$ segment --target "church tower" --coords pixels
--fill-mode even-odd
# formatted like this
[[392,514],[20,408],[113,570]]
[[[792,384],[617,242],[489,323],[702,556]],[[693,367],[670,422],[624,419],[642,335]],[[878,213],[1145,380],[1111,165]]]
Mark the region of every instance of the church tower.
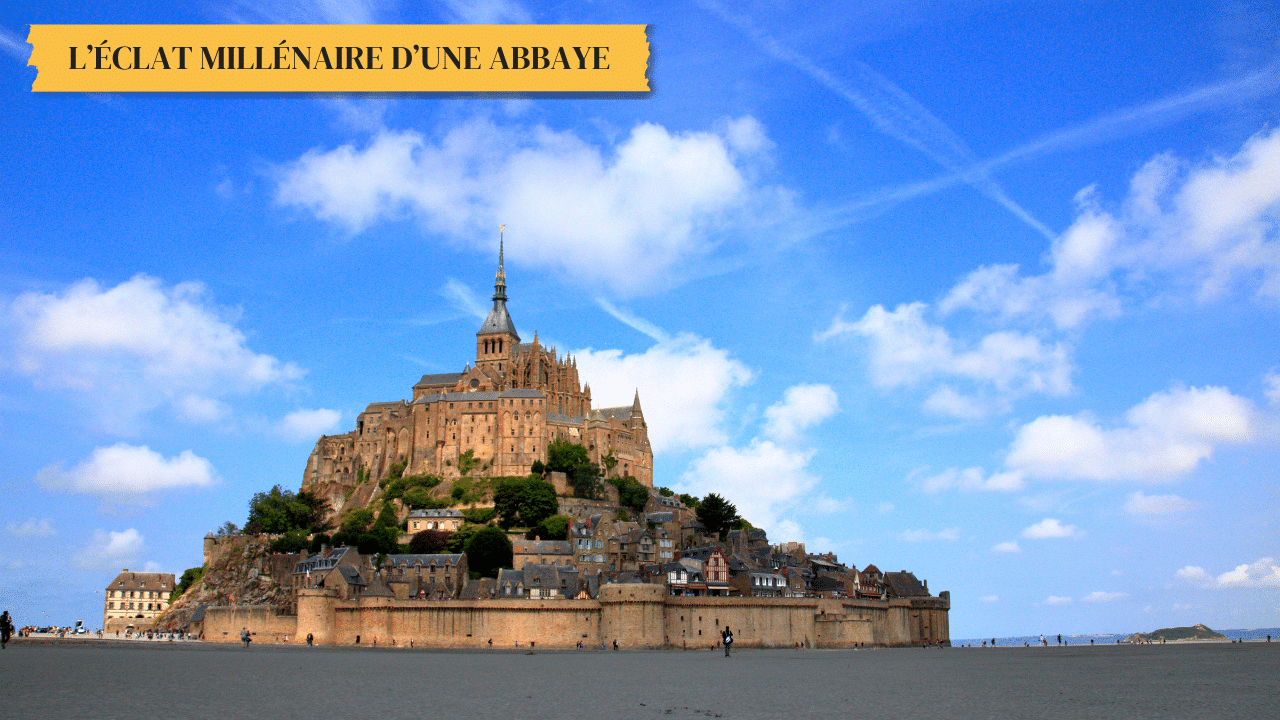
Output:
[[500,247],[498,268],[495,280],[494,305],[477,333],[476,366],[488,370],[492,377],[499,377],[508,370],[509,358],[515,355],[520,340],[506,306],[506,282],[503,257],[505,225],[500,230]]

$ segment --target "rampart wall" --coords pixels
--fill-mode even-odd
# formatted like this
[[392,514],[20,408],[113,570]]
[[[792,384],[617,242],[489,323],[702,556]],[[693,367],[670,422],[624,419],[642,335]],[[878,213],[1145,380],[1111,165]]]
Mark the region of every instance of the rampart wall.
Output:
[[266,605],[229,605],[206,607],[202,629],[205,641],[214,642],[239,642],[241,629],[248,629],[253,634],[255,642],[294,642],[297,638],[298,617],[291,615],[279,614],[276,606]]
[[779,598],[668,597],[660,585],[627,584],[604,586],[598,600],[402,600],[386,597],[365,597],[343,600],[324,588],[299,590],[297,617],[277,615],[265,607],[219,607],[206,610],[205,640],[237,642],[241,626],[269,639],[289,635],[291,642],[301,642],[309,632],[317,644],[351,645],[359,635],[361,644],[458,648],[521,647],[573,648],[580,642],[589,647],[618,641],[623,648],[702,648],[717,643],[725,624],[732,628],[737,647],[811,647],[897,646],[949,642],[949,597],[882,600]]

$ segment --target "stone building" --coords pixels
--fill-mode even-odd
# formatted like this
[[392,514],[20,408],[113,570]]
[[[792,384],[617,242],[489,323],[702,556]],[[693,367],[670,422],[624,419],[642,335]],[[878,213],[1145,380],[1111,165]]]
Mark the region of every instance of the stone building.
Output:
[[461,510],[445,508],[447,509],[415,509],[410,512],[407,519],[407,531],[411,535],[424,530],[439,530],[452,532],[458,530],[462,525],[465,519]]
[[449,600],[458,598],[468,580],[467,560],[465,554],[402,554],[386,556],[383,565],[383,578],[396,598],[403,599]]
[[460,463],[474,463],[470,475],[509,476],[527,475],[535,461],[546,462],[548,444],[557,437],[581,444],[602,467],[612,464],[609,475],[633,477],[652,488],[653,457],[638,391],[631,405],[592,409],[590,384],[580,384],[576,360],[541,345],[536,334],[531,343],[522,342],[507,309],[506,280],[501,246],[492,309],[476,334],[474,364],[468,362],[462,372],[425,375],[412,387],[411,399],[373,403],[357,416],[355,429],[339,436],[321,436],[308,460],[301,489],[328,500],[335,511],[341,510],[363,478],[374,481],[386,477],[393,465],[404,462],[404,475],[427,474],[448,478],[461,476]]
[[105,589],[103,632],[114,632],[131,626],[138,631],[150,627],[154,618],[168,608],[170,594],[176,588],[175,575],[171,573],[135,572],[124,569]]

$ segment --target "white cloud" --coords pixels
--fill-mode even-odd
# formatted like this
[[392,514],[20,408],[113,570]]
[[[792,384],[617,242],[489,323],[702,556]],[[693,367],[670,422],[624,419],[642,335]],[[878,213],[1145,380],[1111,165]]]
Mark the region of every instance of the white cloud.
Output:
[[6,524],[6,531],[11,534],[20,537],[49,537],[55,535],[56,531],[53,527],[51,520],[31,518],[22,523],[10,522]]
[[1265,375],[1263,380],[1264,388],[1264,394],[1267,399],[1269,404],[1273,406],[1280,406],[1280,374],[1273,370]]
[[626,355],[619,350],[581,350],[574,353],[581,377],[590,379],[593,403],[600,407],[631,405],[637,389],[641,389],[641,402],[655,453],[702,447],[724,443],[727,439],[723,427],[725,410],[724,403],[729,392],[748,383],[753,375],[748,367],[705,339],[689,334],[681,334],[665,342],[655,344],[643,353]]
[[957,349],[955,341],[944,328],[925,319],[927,306],[923,303],[901,304],[891,312],[880,305],[871,306],[860,320],[851,323],[838,316],[826,331],[817,335],[818,340],[853,335],[866,338],[870,344],[869,372],[872,382],[883,388],[911,386],[936,378],[948,378],[967,381],[986,393],[995,393],[995,399],[984,399],[982,395],[964,396],[949,385],[942,386],[925,402],[928,411],[972,419],[1007,408],[1008,399],[1032,393],[1060,396],[1070,392],[1072,367],[1067,346],[1062,343],[1050,346],[1034,336],[1008,331],[989,333],[970,350]]
[[723,447],[711,449],[692,463],[682,476],[679,491],[700,495],[714,492],[733,502],[741,515],[757,526],[765,528],[771,537],[792,539],[798,537],[800,529],[793,521],[779,519],[780,514],[813,488],[819,480],[807,472],[806,467],[813,452],[796,450],[777,445],[770,441],[756,439],[745,448]]
[[1198,507],[1196,503],[1185,499],[1175,494],[1165,495],[1145,495],[1141,492],[1134,492],[1129,494],[1123,507],[1125,511],[1137,515],[1175,515],[1185,513]]
[[1117,211],[1104,211],[1093,187],[1077,195],[1078,215],[1072,226],[1055,240],[1047,258],[1048,272],[1035,276],[1019,276],[1017,265],[982,266],[959,283],[939,305],[945,314],[963,307],[1008,318],[1013,316],[1048,317],[1060,328],[1078,327],[1093,318],[1119,315],[1125,290],[1140,292],[1141,288],[1182,289],[1203,301],[1218,297],[1241,285],[1256,285],[1257,295],[1280,298],[1280,246],[1275,218],[1280,206],[1280,127],[1254,136],[1236,154],[1193,167],[1165,154],[1154,158],[1133,176],[1128,196]]
[[296,441],[317,440],[319,435],[336,428],[341,418],[341,414],[338,410],[319,408],[321,409],[300,409],[286,415],[281,424],[281,433],[287,439]]
[[1081,602],[1089,602],[1093,603],[1110,602],[1122,599],[1127,598],[1129,594],[1122,592],[1115,592],[1095,591],[1081,598]]
[[1073,537],[1079,533],[1074,525],[1063,525],[1059,520],[1052,518],[1046,518],[1040,522],[1026,528],[1020,535],[1025,539],[1039,539]]
[[121,532],[94,530],[92,540],[76,554],[75,561],[80,567],[100,569],[120,569],[126,564],[131,564],[142,554],[144,547],[144,538],[136,529],[130,528]]
[[95,448],[90,457],[69,471],[53,466],[43,469],[38,476],[40,483],[49,489],[91,494],[122,501],[140,501],[148,494],[165,490],[192,487],[206,487],[216,482],[217,476],[210,462],[186,449],[173,458],[166,458],[144,446],[132,446],[125,443],[118,443],[112,446]]
[[881,514],[888,514],[894,511],[896,506],[890,502],[882,502],[877,505],[877,512]]
[[1155,393],[1126,412],[1127,427],[1106,430],[1085,416],[1042,416],[1021,428],[1005,461],[1007,467],[1034,477],[1077,478],[1099,480],[1167,481],[1190,472],[1219,445],[1249,442],[1254,436],[1254,411],[1250,401],[1234,395],[1224,388],[1205,387]]
[[1069,604],[1073,601],[1071,597],[1061,596],[1050,596],[1045,600],[1044,604],[1051,605],[1064,605]]
[[936,475],[930,476],[918,481],[922,491],[932,494],[951,489],[957,489],[969,491],[999,491],[1006,492],[1019,490],[1023,487],[1022,476],[1017,472],[996,473],[986,476],[982,468],[972,467],[966,469],[950,468]]
[[1211,575],[1202,567],[1189,565],[1174,573],[1177,579],[1206,588],[1239,588],[1280,587],[1280,565],[1272,557],[1264,557],[1252,563],[1241,564],[1231,570],[1216,576]]
[[39,385],[72,389],[97,403],[109,426],[128,425],[136,414],[170,402],[183,418],[205,421],[222,417],[227,410],[213,396],[256,389],[268,384],[290,382],[304,374],[297,366],[248,349],[245,335],[235,327],[233,314],[215,307],[200,283],[182,283],[166,289],[158,279],[140,275],[107,290],[89,278],[57,294],[30,292],[18,296],[9,312],[17,329],[16,366]]
[[925,529],[905,530],[899,535],[899,539],[905,542],[925,542],[945,540],[946,541],[954,541],[960,538],[960,528],[950,528],[937,531],[933,531]]
[[837,395],[829,385],[810,385],[803,384],[789,387],[785,392],[784,400],[771,406],[765,410],[766,423],[763,431],[765,435],[781,442],[794,441],[807,428],[833,415],[838,409]]
[[1021,552],[1021,549],[1016,541],[1008,541],[1006,542],[999,543],[992,547],[992,552],[1005,553],[1016,553]]
[[988,603],[994,603],[999,601],[999,597],[995,595],[983,596],[985,597],[980,598],[981,602]]
[[513,219],[506,234],[514,262],[560,269],[581,279],[602,282],[622,292],[640,292],[679,281],[700,264],[694,261],[713,248],[719,232],[758,232],[769,216],[785,215],[789,200],[780,190],[756,187],[751,178],[761,145],[741,124],[750,120],[726,123],[723,131],[673,133],[658,125],[642,123],[613,148],[593,146],[572,132],[556,132],[545,127],[504,128],[482,119],[454,128],[436,142],[414,132],[381,131],[363,149],[348,145],[330,150],[313,149],[280,170],[276,197],[279,203],[300,207],[355,234],[381,220],[408,215],[418,219],[427,231],[446,234],[462,244],[491,243],[498,217]]

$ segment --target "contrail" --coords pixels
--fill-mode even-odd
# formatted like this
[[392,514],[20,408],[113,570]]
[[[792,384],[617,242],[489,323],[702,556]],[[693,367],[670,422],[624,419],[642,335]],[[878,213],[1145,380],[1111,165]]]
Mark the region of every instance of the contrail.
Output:
[[[985,173],[1059,151],[1088,146],[1130,134],[1143,128],[1166,124],[1196,112],[1270,96],[1280,90],[1280,65],[1273,64],[1248,75],[1193,89],[1144,104],[1123,109],[1072,128],[1063,129],[1037,139],[977,164],[973,170]],[[856,215],[868,209],[929,194],[968,181],[964,172],[955,172],[932,179],[906,184],[869,193],[833,211],[839,215]]]
[[1010,198],[979,164],[979,160],[962,140],[951,129],[911,96],[865,63],[852,61],[853,78],[848,82],[836,76],[757,29],[745,18],[734,15],[710,0],[701,0],[700,5],[738,29],[769,55],[796,68],[847,100],[882,132],[914,148],[963,181],[989,197],[1046,238],[1052,240],[1056,235]]

